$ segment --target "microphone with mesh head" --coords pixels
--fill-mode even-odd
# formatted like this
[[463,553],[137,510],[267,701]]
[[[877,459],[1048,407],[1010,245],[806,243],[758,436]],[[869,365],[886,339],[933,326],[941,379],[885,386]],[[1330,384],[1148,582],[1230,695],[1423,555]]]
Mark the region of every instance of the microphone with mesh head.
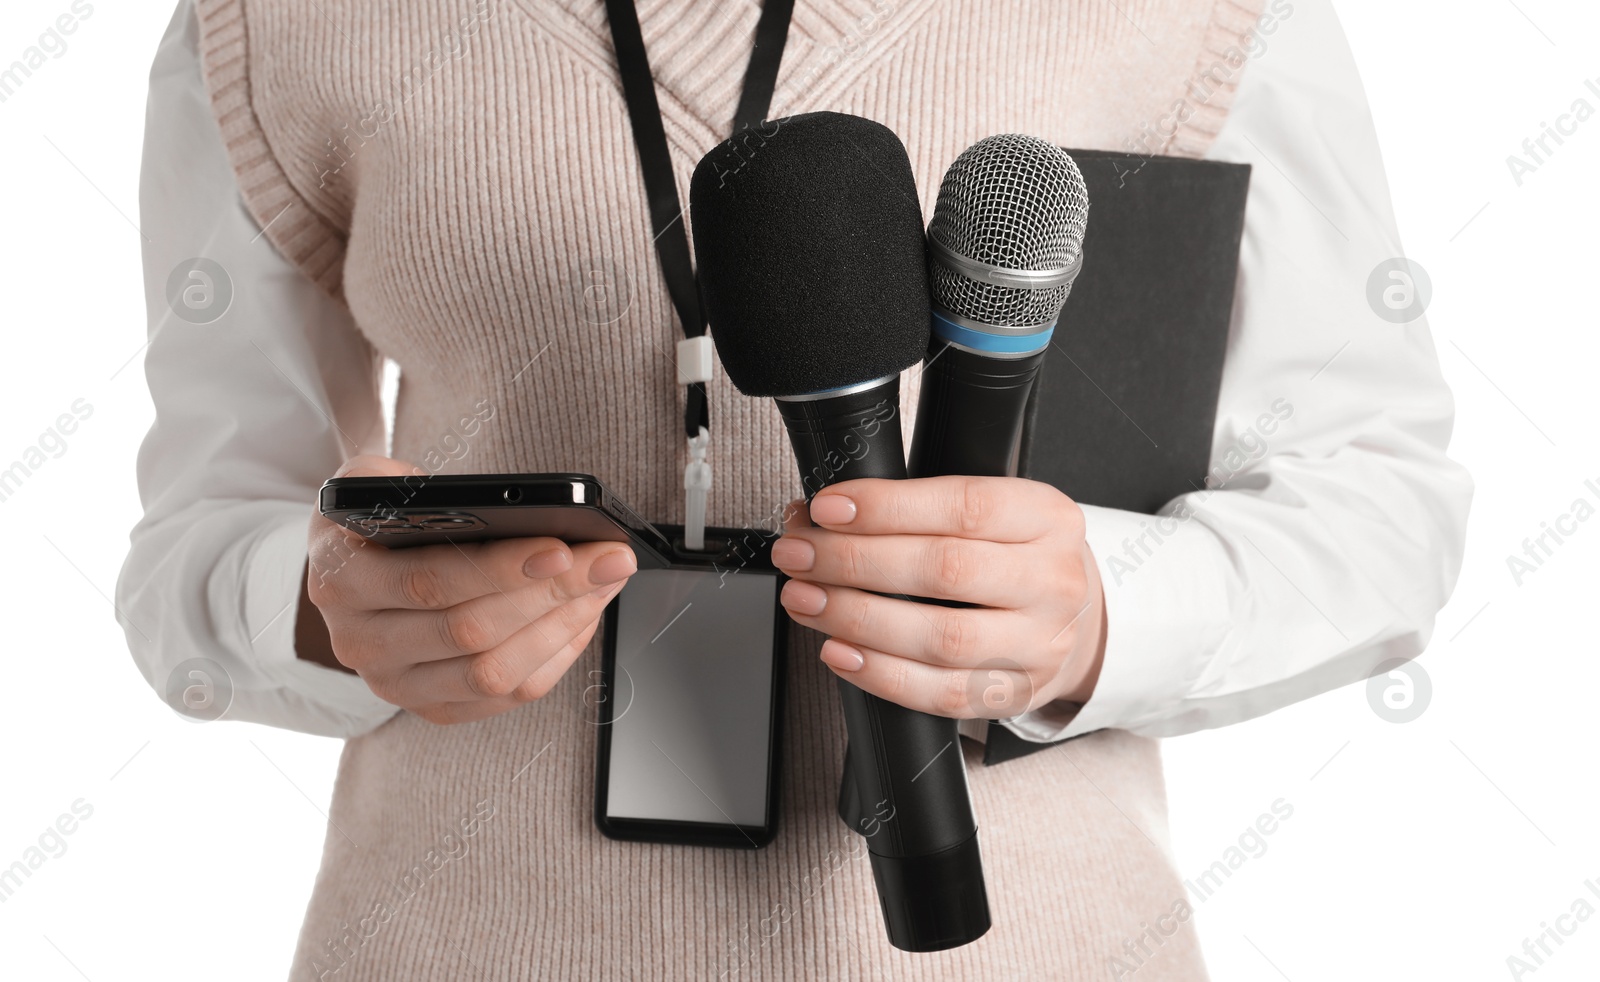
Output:
[[[850,479],[907,477],[898,414],[899,373],[925,355],[928,343],[930,291],[920,205],[906,149],[892,132],[871,120],[835,113],[812,113],[763,123],[714,148],[697,166],[691,184],[691,213],[703,298],[720,359],[734,385],[745,394],[775,397],[793,446],[808,500],[821,487]],[[872,696],[840,677],[838,683],[849,740],[839,814],[866,841],[891,944],[908,951],[935,951],[969,943],[988,931],[990,919],[974,818],[956,720],[913,711]]]
[[1069,153],[1046,141],[1019,133],[985,137],[962,153],[944,175],[928,232],[929,273],[932,290],[931,337],[924,368],[909,466],[911,477],[948,475],[1015,476],[1027,403],[1060,313],[1082,262],[1089,203],[1084,180]]

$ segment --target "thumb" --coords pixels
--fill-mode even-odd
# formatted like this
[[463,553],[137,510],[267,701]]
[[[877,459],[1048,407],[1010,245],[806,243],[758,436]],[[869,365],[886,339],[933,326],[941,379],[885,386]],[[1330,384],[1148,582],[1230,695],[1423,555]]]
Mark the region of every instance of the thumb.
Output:
[[361,454],[346,460],[332,477],[406,476],[410,475],[428,476],[428,471],[410,462],[399,459],[370,454]]
[[[427,471],[407,461],[373,454],[363,454],[347,459],[336,471],[332,478],[357,477],[406,477],[413,476],[428,477]],[[313,536],[324,533],[329,526],[336,529],[346,538],[352,540],[366,540],[369,536],[355,529],[328,518],[322,514],[319,504],[313,504]]]

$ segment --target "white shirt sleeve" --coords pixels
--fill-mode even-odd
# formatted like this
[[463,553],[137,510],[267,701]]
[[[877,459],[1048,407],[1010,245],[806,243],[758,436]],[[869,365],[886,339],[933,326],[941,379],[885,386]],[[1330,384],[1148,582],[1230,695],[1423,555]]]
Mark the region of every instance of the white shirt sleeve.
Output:
[[1087,534],[1105,584],[1108,624],[1104,664],[1095,690],[1086,705],[1052,704],[1004,724],[1026,740],[1052,740],[1112,726],[1151,736],[1175,735],[1242,721],[1366,677],[1382,662],[1421,653],[1460,570],[1472,481],[1446,454],[1454,407],[1424,320],[1391,324],[1368,306],[1368,280],[1382,261],[1403,256],[1371,115],[1348,45],[1328,0],[1296,0],[1245,69],[1229,117],[1208,158],[1253,164],[1230,341],[1223,377],[1207,488],[1169,502],[1159,517],[1085,506]]
[[[156,416],[138,457],[138,483],[145,514],[136,526],[117,586],[117,607],[134,657],[148,682],[166,694],[170,676],[189,659],[206,659],[225,674],[213,682],[232,691],[226,719],[256,721],[317,734],[351,736],[372,729],[398,711],[372,694],[361,678],[296,658],[294,631],[316,491],[348,455],[385,452],[386,428],[378,388],[381,360],[354,326],[349,311],[282,258],[244,207],[200,73],[197,24],[191,0],[182,0],[158,49],[151,73],[140,195],[149,337],[144,366]],[[215,263],[198,277],[187,275],[196,257]]]

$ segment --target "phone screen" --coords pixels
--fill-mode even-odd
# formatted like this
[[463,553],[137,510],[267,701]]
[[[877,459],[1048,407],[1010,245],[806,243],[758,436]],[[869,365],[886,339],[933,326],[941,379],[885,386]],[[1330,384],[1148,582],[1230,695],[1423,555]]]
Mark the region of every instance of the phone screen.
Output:
[[[678,841],[724,838],[729,846],[757,846],[761,837],[749,829],[766,830],[773,826],[772,766],[778,729],[774,720],[780,695],[777,608],[778,576],[748,571],[731,574],[714,570],[667,569],[637,571],[615,602],[614,619],[608,620],[609,722],[603,727],[600,777],[604,784],[603,810],[597,817],[603,830],[618,837]],[[676,830],[655,823],[680,823]]]

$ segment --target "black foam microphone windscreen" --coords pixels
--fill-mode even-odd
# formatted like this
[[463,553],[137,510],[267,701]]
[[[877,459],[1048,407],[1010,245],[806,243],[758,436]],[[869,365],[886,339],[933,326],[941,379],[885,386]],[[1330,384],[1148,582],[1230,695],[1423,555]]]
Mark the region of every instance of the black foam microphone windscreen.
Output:
[[693,173],[690,196],[693,236],[705,308],[722,365],[738,390],[751,396],[791,396],[823,391],[899,373],[924,357],[929,333],[929,286],[921,209],[907,152],[896,134],[877,122],[840,113],[816,112],[766,122],[741,132],[708,153]]

